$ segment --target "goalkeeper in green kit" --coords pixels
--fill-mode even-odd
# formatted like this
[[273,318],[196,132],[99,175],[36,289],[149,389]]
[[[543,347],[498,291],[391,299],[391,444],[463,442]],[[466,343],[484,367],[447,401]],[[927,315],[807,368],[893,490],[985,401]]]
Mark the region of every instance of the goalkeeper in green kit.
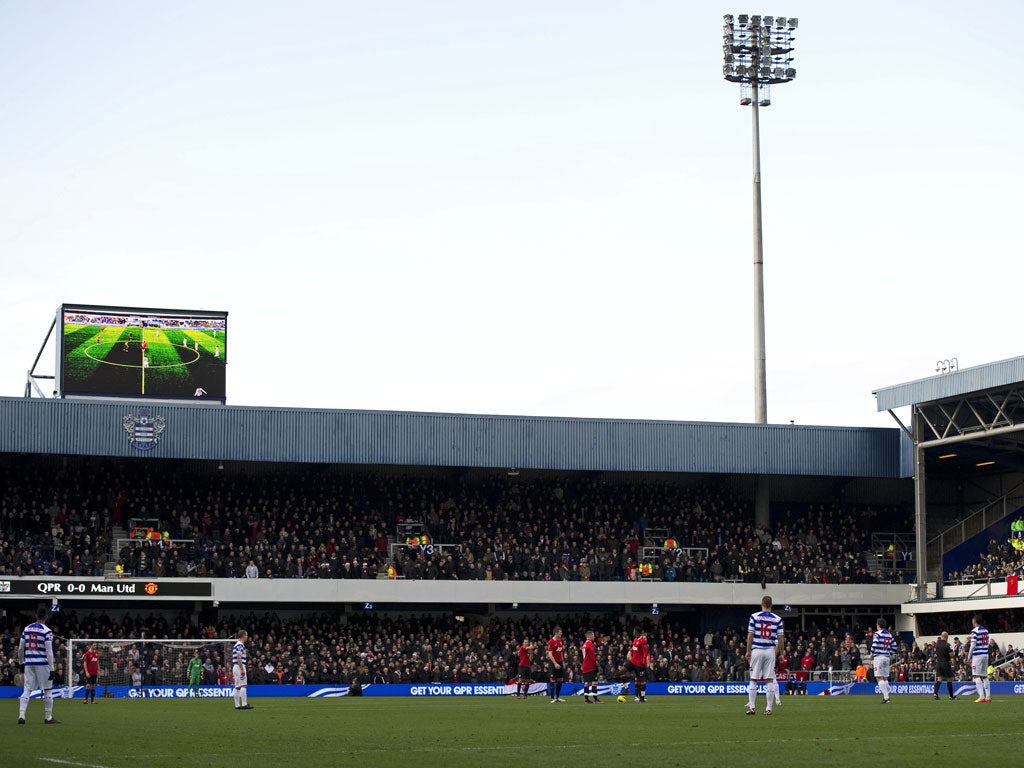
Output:
[[203,664],[200,658],[200,651],[196,649],[191,659],[189,660],[187,670],[189,678],[189,697],[197,697],[199,694],[199,688],[201,676],[203,668]]

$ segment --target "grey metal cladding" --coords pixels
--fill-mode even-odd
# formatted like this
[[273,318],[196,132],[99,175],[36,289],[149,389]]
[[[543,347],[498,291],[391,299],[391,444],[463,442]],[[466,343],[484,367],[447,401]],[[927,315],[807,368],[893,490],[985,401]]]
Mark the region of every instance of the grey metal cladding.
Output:
[[[131,401],[0,398],[0,452],[14,452],[246,461],[517,468],[557,470],[801,475],[891,478],[907,477],[900,429],[568,418],[242,407]],[[144,417],[159,422],[160,429],[143,453],[132,441],[130,426]]]
[[960,396],[970,393],[1014,384],[1024,381],[1024,357],[1016,357],[992,363],[957,370],[947,373],[938,373],[927,378],[875,389],[877,411],[883,411]]

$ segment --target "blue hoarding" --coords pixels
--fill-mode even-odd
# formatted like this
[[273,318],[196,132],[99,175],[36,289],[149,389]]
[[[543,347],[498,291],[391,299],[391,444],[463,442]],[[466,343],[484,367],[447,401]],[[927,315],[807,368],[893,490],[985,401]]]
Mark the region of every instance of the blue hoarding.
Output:
[[[499,683],[460,683],[440,682],[419,684],[369,684],[362,687],[361,695],[369,697],[408,697],[507,696],[516,694],[516,684]],[[648,683],[647,694],[653,696],[747,695],[747,682],[679,682],[675,683]],[[343,697],[352,695],[348,684],[326,685],[248,685],[248,695],[252,698],[285,697]],[[190,698],[188,686],[161,685],[144,687],[112,686],[103,689],[109,698]],[[825,682],[811,682],[807,684],[808,695],[882,695],[874,683],[850,683],[830,685]],[[891,683],[891,691],[894,696],[909,695],[933,695],[933,682]],[[992,682],[991,688],[993,696],[1024,695],[1024,683]],[[231,698],[234,690],[229,686],[200,686],[198,698]],[[599,683],[599,696],[631,695],[622,683]],[[968,698],[975,694],[974,683],[961,681],[954,684],[956,695]],[[564,683],[562,690],[563,697],[582,696],[582,683]],[[21,687],[0,687],[0,699],[18,698],[22,693]],[[545,696],[547,686],[543,683],[532,683],[530,695]],[[67,698],[65,686],[53,688],[55,698]],[[72,691],[72,698],[82,697],[83,686],[75,686]],[[758,685],[758,693],[764,694],[764,685]],[[33,699],[41,695],[35,690]]]

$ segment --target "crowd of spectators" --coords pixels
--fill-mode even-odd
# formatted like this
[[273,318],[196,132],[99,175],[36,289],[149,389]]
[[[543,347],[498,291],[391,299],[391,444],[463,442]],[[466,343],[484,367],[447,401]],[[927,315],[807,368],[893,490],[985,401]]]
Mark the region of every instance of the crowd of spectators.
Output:
[[1010,575],[1024,573],[1024,551],[1014,548],[1009,540],[1001,541],[995,538],[991,538],[985,551],[979,553],[977,561],[969,564],[961,570],[950,571],[947,575],[947,582],[957,584],[975,583],[1006,579]]
[[[64,680],[68,638],[207,638],[212,643],[202,649],[207,684],[230,680],[230,638],[241,628],[248,630],[249,678],[252,684],[424,683],[429,682],[506,682],[515,676],[517,647],[526,639],[541,648],[534,654],[538,681],[545,680],[543,647],[557,625],[564,630],[569,680],[579,673],[579,647],[587,630],[597,633],[598,661],[605,680],[617,680],[637,625],[647,633],[653,659],[652,680],[666,682],[746,681],[746,626],[703,631],[688,626],[693,616],[671,614],[638,622],[623,615],[584,614],[477,617],[429,614],[400,616],[375,613],[284,615],[277,613],[229,615],[201,626],[185,615],[126,615],[118,621],[105,614],[66,611],[53,618],[59,679]],[[828,669],[852,671],[868,661],[872,617],[853,616],[843,619],[828,617],[808,621],[803,630],[786,621],[787,654],[781,667],[791,672],[806,671],[811,679],[826,679]],[[138,669],[138,684],[184,684],[190,648],[124,643],[118,649],[133,672]],[[919,638],[908,642],[900,635],[892,668],[894,681],[932,680],[933,643]],[[0,685],[15,684],[18,631],[15,617],[9,613],[0,629]],[[990,649],[997,679],[1022,680],[1022,657],[1012,646],[1001,649],[994,644]],[[970,679],[970,663],[959,652],[963,644],[954,639],[955,669],[959,680]],[[1021,629],[1019,617],[996,618],[996,625]],[[72,670],[80,672],[82,645],[77,645]],[[950,619],[964,624],[964,616]]]
[[[423,476],[282,466],[225,472],[191,470],[187,463],[169,464],[162,472],[133,462],[98,460],[63,463],[43,462],[7,463],[0,471],[0,574],[101,576],[108,560],[116,560],[123,575],[273,578],[375,578],[387,574],[407,579],[616,580],[638,578],[688,582],[741,581],[756,583],[862,583],[876,580],[865,560],[871,530],[906,530],[911,523],[904,509],[880,507],[847,508],[839,504],[776,504],[769,527],[755,527],[753,503],[713,486],[642,480],[614,483],[583,474],[554,478],[466,477],[455,472]],[[157,538],[114,543],[114,530],[126,528],[132,519],[158,520]],[[392,548],[403,522],[427,533],[430,542]],[[670,539],[673,546],[658,551],[644,564],[645,545],[663,546]]]

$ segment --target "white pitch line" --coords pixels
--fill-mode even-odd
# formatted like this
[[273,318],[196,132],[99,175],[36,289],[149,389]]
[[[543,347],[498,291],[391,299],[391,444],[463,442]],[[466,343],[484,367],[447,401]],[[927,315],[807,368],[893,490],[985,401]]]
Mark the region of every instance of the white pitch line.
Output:
[[54,758],[41,757],[40,760],[59,764],[63,765],[76,766],[83,768],[111,768],[108,766],[90,764]]

